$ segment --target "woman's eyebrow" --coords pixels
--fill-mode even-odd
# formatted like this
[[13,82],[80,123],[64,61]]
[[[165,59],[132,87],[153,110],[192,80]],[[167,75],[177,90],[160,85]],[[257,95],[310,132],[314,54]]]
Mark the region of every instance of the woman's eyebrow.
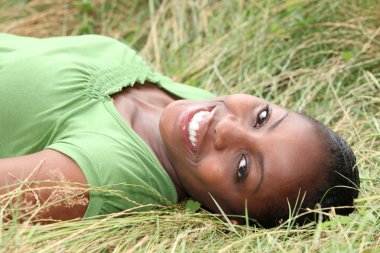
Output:
[[264,157],[262,153],[260,151],[258,154],[259,168],[261,173],[260,174],[260,180],[253,193],[255,193],[259,190],[261,185],[263,181],[264,175]]
[[[264,175],[264,157],[262,153],[260,152],[259,151],[258,156],[259,168],[261,173],[260,174],[260,180],[254,191],[254,193],[255,193],[259,190],[261,185],[263,181]],[[267,131],[273,131],[273,129],[277,127],[288,115],[288,112],[286,112],[280,119],[275,122],[269,127]]]
[[275,122],[270,126],[268,127],[267,131],[273,131],[284,119],[288,116],[288,112],[286,112],[285,115],[283,115],[280,119]]

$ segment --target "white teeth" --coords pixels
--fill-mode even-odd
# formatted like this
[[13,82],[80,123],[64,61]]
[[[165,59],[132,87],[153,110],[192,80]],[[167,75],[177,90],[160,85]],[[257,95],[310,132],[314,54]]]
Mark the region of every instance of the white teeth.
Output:
[[193,147],[197,146],[196,145],[196,140],[197,142],[196,135],[196,131],[189,128],[189,139],[191,142]]
[[190,136],[189,138],[192,143],[193,146],[195,146],[196,140],[195,136]]
[[194,115],[189,124],[189,129],[188,127],[189,135],[189,140],[190,140],[193,147],[197,146],[196,145],[197,140],[196,137],[196,130],[198,130],[200,126],[199,127],[199,122],[209,115],[210,112],[206,111],[200,111],[195,114]]
[[195,138],[196,134],[196,131],[191,129],[189,129],[189,134],[190,136],[194,136]]
[[199,125],[198,122],[192,120],[189,125],[189,129],[191,130],[195,130],[194,131],[199,129]]
[[196,120],[197,121],[201,120],[201,119],[209,114],[209,112],[207,111],[201,111],[199,112],[194,115],[192,120]]

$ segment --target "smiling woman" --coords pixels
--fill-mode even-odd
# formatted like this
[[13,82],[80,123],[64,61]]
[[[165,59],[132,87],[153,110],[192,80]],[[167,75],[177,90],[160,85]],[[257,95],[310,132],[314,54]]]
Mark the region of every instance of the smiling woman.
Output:
[[[34,194],[24,195],[22,203],[46,203],[58,194],[46,185],[51,182],[56,186],[81,184],[74,188],[82,190],[64,198],[73,200],[80,195],[81,201],[74,201],[70,204],[59,202],[40,212],[38,219],[64,220],[132,210],[145,210],[180,201],[191,197],[201,202],[204,207],[216,212],[243,215],[248,211],[248,215],[264,226],[273,226],[289,216],[289,207],[301,207],[302,212],[321,202],[322,207],[338,206],[336,213],[349,214],[353,209],[353,199],[357,197],[359,184],[358,174],[353,153],[342,139],[326,127],[314,120],[253,96],[242,94],[218,97],[204,90],[177,83],[151,70],[133,50],[118,41],[100,36],[61,37],[45,39],[38,39],[0,34],[0,93],[2,98],[0,102],[0,191],[4,195],[13,190],[16,182],[22,182],[27,189],[34,188]],[[33,169],[40,161],[44,161],[38,169]]]
[[[321,194],[333,187],[355,187],[339,191],[342,196],[336,196],[347,209],[338,209],[336,213],[349,213],[349,206],[353,206],[353,199],[357,197],[358,175],[352,151],[338,159],[351,159],[351,163],[340,162],[338,166],[328,167],[330,163],[335,163],[337,159],[330,156],[341,151],[348,146],[343,140],[322,125],[307,117],[290,111],[253,96],[237,94],[203,101],[178,100],[168,105],[162,114],[160,128],[169,159],[177,174],[178,179],[186,192],[212,210],[217,212],[218,208],[210,197],[211,194],[222,209],[227,213],[244,215],[246,206],[250,216],[260,221],[263,225],[272,226],[282,219],[286,219],[288,215],[288,203],[293,207],[296,203],[297,198],[305,193],[305,198],[302,204],[303,208],[313,208],[315,204],[321,201]],[[191,127],[197,114],[203,111],[207,114],[199,124],[199,130],[195,132],[195,145],[190,145]],[[331,182],[335,172],[339,173],[342,179]],[[331,142],[332,136],[341,140],[339,144]]]

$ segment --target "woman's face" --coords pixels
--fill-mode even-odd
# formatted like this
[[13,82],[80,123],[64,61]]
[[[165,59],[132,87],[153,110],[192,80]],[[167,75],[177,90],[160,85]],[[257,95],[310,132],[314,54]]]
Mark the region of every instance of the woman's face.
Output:
[[160,131],[168,157],[176,172],[180,182],[188,194],[202,203],[206,207],[219,212],[210,195],[214,198],[225,212],[229,214],[244,214],[245,202],[251,217],[263,214],[271,207],[267,203],[273,203],[287,205],[287,200],[292,201],[298,196],[301,187],[303,192],[312,192],[324,179],[325,174],[320,167],[323,160],[323,154],[317,137],[310,122],[304,117],[256,97],[242,94],[239,94],[201,101],[179,100],[169,105],[162,114],[160,121]]

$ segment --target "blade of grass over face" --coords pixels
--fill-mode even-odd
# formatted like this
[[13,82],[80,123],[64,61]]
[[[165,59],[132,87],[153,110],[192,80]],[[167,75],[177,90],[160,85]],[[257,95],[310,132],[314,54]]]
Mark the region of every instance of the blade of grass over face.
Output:
[[[361,181],[361,193],[356,202],[357,210],[348,217],[338,216],[331,212],[329,221],[292,227],[292,217],[280,227],[270,229],[233,225],[225,215],[227,223],[202,209],[196,212],[186,209],[186,203],[181,203],[149,212],[140,213],[130,209],[127,216],[111,215],[77,221],[67,221],[44,225],[15,221],[36,213],[14,208],[13,218],[0,223],[0,252],[226,252],[380,252],[380,14],[380,2],[376,0],[347,1],[343,0],[306,0],[290,1],[268,0],[246,1],[167,0],[163,1],[119,0],[108,1],[46,0],[0,0],[0,31],[23,35],[41,37],[95,33],[109,36],[131,45],[155,68],[175,80],[210,90],[217,94],[246,93],[264,98],[292,110],[310,114],[342,135],[352,146],[357,158]],[[3,208],[9,195],[1,198]],[[330,210],[317,210],[317,216]],[[5,209],[0,207],[0,216],[5,214]]]

